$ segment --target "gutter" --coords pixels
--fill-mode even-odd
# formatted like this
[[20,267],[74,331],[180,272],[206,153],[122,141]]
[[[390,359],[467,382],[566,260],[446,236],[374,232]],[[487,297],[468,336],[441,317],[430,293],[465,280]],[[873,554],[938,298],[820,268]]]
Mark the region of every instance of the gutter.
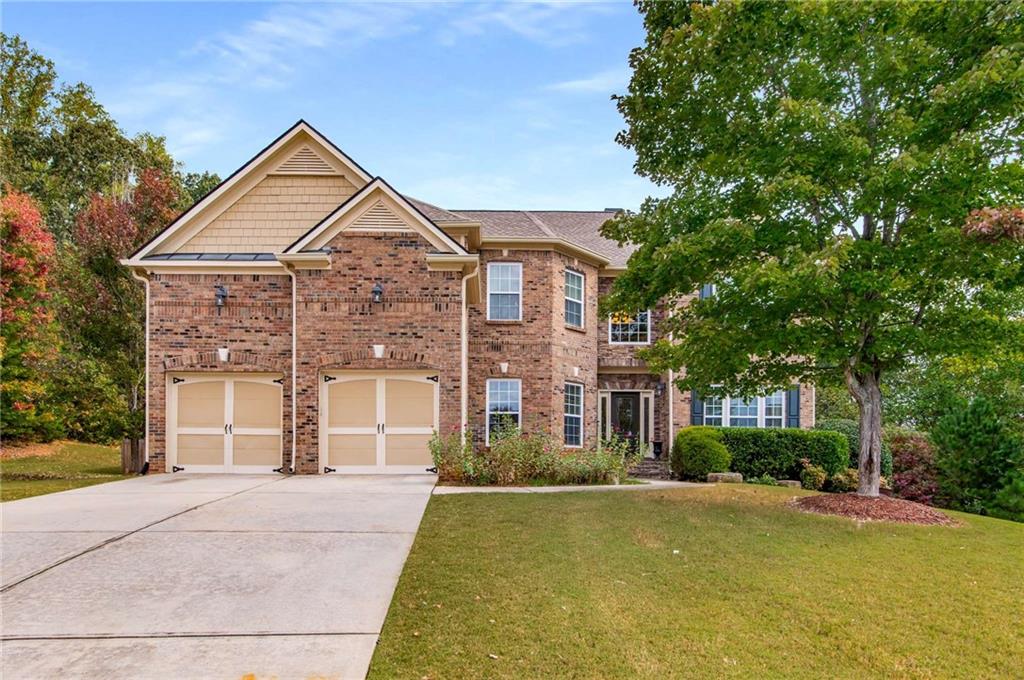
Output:
[[131,268],[130,272],[132,277],[144,283],[145,289],[145,375],[144,440],[144,464],[148,464],[150,451],[149,439],[150,429],[150,284],[149,276],[145,274],[139,274],[138,270]]

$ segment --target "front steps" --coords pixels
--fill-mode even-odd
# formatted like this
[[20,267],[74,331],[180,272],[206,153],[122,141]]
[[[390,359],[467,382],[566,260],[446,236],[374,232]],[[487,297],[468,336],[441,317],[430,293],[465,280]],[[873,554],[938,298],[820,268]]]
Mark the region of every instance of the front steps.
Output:
[[633,477],[645,479],[649,479],[670,480],[671,476],[668,461],[664,459],[645,458],[641,459],[639,463],[629,471],[629,475]]

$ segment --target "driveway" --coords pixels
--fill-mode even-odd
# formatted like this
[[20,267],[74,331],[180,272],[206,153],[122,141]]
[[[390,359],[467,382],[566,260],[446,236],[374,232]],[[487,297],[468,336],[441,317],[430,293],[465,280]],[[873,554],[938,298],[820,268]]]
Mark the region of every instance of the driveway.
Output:
[[179,475],[150,476],[2,504],[2,676],[6,679],[55,677],[114,678],[364,677],[399,577],[436,478],[432,476],[291,476]]

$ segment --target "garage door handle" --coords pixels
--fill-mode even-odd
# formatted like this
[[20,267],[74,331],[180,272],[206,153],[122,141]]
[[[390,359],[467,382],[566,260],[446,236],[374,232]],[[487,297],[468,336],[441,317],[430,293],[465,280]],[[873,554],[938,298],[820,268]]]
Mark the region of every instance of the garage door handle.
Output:
[[228,434],[228,426],[229,425],[225,424],[224,429],[224,433],[227,434]]
[[233,424],[229,424],[228,426],[228,430],[229,434],[233,434]]

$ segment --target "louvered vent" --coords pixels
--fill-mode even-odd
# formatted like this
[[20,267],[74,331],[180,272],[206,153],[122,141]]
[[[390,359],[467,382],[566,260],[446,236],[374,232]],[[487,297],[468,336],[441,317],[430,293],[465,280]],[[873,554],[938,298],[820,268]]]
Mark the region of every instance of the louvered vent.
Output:
[[303,146],[276,169],[275,174],[312,174],[319,175],[336,173],[335,169],[308,146]]
[[402,230],[408,230],[406,224],[379,200],[377,202],[353,222],[351,228],[363,230],[385,231]]

